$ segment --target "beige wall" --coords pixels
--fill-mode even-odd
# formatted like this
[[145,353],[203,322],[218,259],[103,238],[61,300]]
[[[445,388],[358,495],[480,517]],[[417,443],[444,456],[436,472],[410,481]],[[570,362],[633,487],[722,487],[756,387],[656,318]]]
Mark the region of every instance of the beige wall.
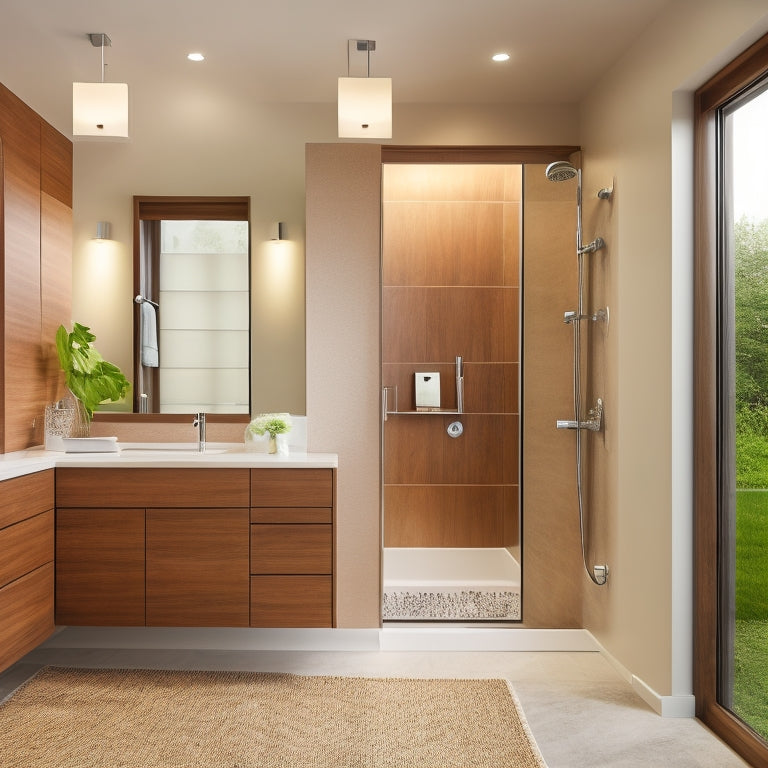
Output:
[[[128,143],[76,142],[74,150],[74,274],[72,319],[93,327],[100,352],[131,375],[132,288],[131,201],[133,195],[247,195],[251,196],[252,240],[252,402],[254,412],[273,410],[305,413],[304,262],[304,147],[307,142],[337,142],[335,104],[251,104],[238,93],[218,92],[213,99],[201,94],[198,103],[176,103],[170,117],[165,105],[152,103],[143,93],[131,93],[132,137]],[[394,105],[395,144],[576,144],[578,114],[574,105],[503,107],[496,105]],[[266,240],[273,221],[285,221],[288,241],[278,255]],[[93,241],[97,221],[111,221],[113,242],[97,246]]]
[[692,217],[673,219],[673,212],[690,198],[690,175],[683,188],[673,184],[673,153],[690,151],[685,141],[673,144],[673,133],[681,128],[672,106],[680,103],[674,92],[694,88],[766,28],[767,3],[750,0],[677,0],[648,28],[582,103],[581,131],[585,185],[596,189],[616,179],[614,200],[604,208],[590,200],[584,239],[600,234],[608,241],[605,288],[612,315],[606,351],[605,392],[607,413],[604,452],[596,458],[604,467],[605,492],[597,495],[596,516],[603,521],[611,575],[609,588],[587,587],[584,624],[620,663],[663,696],[690,694],[691,541],[690,472],[672,472],[672,467],[686,467],[690,454],[690,343],[690,253],[679,231],[691,231]]

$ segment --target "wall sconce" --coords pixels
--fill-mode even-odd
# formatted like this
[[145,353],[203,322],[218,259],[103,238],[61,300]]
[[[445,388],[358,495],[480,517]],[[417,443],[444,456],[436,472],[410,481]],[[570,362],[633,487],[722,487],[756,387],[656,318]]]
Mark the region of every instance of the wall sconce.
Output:
[[108,83],[104,81],[105,68],[104,57],[104,48],[111,45],[111,39],[104,33],[88,33],[92,46],[101,48],[101,82],[73,82],[73,137],[90,140],[101,138],[113,140],[128,138],[128,86],[124,83]]
[[285,239],[285,224],[282,222],[274,222],[270,228],[270,241],[281,241]]
[[110,222],[105,221],[97,222],[96,235],[93,239],[97,241],[111,240],[110,234],[111,226]]
[[[340,138],[392,138],[392,78],[370,78],[370,52],[375,51],[376,41],[370,40],[348,40],[348,77],[338,77],[338,134]],[[366,53],[366,76],[352,77],[350,72],[352,59],[359,58],[358,52]]]

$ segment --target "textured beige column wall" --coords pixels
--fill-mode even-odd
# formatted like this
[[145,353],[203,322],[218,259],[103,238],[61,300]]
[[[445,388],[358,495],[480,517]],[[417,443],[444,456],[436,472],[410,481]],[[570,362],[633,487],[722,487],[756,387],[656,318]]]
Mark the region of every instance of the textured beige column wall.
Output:
[[[676,382],[690,370],[690,351],[672,346],[690,305],[690,287],[673,285],[672,276],[689,255],[673,249],[673,202],[677,193],[672,180],[673,130],[677,128],[673,107],[675,91],[693,90],[766,29],[766,3],[749,0],[676,0],[670,3],[581,104],[585,186],[597,189],[615,177],[615,194],[601,221],[590,221],[609,244],[606,293],[612,313],[606,352],[606,436],[610,448],[608,488],[598,512],[609,528],[607,560],[612,569],[608,588],[588,590],[585,603],[584,624],[621,664],[662,696],[690,694],[690,623],[691,617],[690,504],[680,503],[676,489],[691,485],[690,475],[672,476],[673,461],[690,454],[691,434],[674,430],[677,409],[691,409],[690,393],[676,394]],[[692,228],[693,222],[676,220],[674,226]],[[679,538],[686,528],[688,541]]]
[[581,628],[581,568],[578,511],[575,478],[575,432],[556,430],[557,419],[573,419],[573,373],[572,328],[563,323],[563,312],[576,309],[577,288],[575,246],[576,216],[576,181],[553,183],[545,178],[545,165],[527,165],[524,170],[523,271],[523,368],[522,514],[523,616],[525,627]]
[[309,451],[334,452],[339,456],[335,550],[337,627],[374,627],[380,625],[380,518],[380,288],[381,150],[377,144],[308,144],[306,151],[306,261],[307,413],[309,424]]

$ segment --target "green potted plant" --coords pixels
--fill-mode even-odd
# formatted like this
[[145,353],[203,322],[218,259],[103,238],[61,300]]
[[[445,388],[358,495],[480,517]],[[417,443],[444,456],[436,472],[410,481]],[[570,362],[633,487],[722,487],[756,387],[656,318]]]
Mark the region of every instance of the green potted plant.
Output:
[[85,414],[86,432],[95,411],[101,403],[108,400],[114,402],[124,397],[130,387],[130,383],[117,366],[105,360],[92,344],[96,337],[90,332],[90,328],[75,322],[72,331],[68,332],[63,325],[59,326],[56,336],[56,346],[60,364],[66,376],[66,384],[75,399],[81,403]]
[[265,413],[259,415],[250,422],[245,432],[246,450],[249,450],[249,445],[252,440],[252,435],[269,435],[268,453],[273,454],[278,452],[277,435],[286,433],[291,429],[292,425],[289,413]]

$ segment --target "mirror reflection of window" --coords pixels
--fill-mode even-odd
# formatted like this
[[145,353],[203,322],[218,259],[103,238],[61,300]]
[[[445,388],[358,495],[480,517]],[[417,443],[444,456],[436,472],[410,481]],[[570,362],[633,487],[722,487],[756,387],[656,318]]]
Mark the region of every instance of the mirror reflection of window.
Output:
[[158,410],[162,413],[186,413],[200,411],[211,413],[249,413],[249,308],[248,221],[199,221],[160,221],[158,338],[159,368]]
[[134,413],[185,414],[203,412],[247,419],[250,412],[250,199],[245,197],[134,196],[134,289],[137,307],[134,317]]

